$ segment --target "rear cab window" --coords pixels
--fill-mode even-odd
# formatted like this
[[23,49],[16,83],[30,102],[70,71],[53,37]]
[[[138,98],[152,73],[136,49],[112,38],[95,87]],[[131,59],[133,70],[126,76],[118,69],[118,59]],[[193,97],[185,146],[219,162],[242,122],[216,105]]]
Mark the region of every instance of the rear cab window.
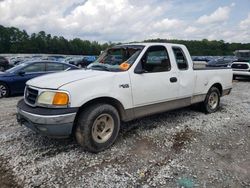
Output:
[[173,52],[174,54],[178,69],[181,70],[188,70],[189,66],[188,68],[188,62],[186,57],[183,51],[180,47],[172,47]]

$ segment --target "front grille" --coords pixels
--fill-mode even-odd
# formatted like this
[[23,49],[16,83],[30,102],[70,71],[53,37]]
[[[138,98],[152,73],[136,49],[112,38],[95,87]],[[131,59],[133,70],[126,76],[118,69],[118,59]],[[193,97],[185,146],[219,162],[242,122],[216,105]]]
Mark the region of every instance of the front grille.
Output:
[[234,63],[236,64],[232,64],[231,68],[236,69],[247,69],[250,67],[246,64],[240,64]]
[[26,89],[25,98],[28,103],[32,105],[34,105],[36,101],[38,94],[38,90],[30,88],[31,87],[27,87]]

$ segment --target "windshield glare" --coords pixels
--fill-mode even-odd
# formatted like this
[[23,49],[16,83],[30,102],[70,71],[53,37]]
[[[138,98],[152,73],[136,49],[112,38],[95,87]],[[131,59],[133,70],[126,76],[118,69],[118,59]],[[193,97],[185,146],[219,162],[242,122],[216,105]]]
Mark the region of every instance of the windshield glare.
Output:
[[117,46],[109,49],[103,52],[97,60],[93,63],[88,66],[89,69],[101,70],[110,71],[124,71],[128,70],[135,61],[144,47],[145,46],[137,45],[125,45],[121,46]]

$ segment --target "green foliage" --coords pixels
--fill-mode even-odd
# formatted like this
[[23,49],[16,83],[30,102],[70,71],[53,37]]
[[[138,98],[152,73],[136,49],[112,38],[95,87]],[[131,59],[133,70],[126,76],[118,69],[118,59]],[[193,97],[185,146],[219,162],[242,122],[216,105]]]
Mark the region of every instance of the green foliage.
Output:
[[143,42],[162,42],[175,43],[182,44],[186,45],[189,50],[190,54],[194,56],[202,56],[200,55],[213,56],[231,55],[235,55],[232,53],[236,50],[242,50],[246,49],[250,50],[250,43],[243,43],[245,44],[239,43],[227,43],[222,40],[218,41],[215,40],[209,41],[206,39],[201,40],[201,41],[194,40],[186,41],[188,40],[166,39],[149,39],[151,40],[146,40]]
[[72,40],[68,40],[61,36],[60,37],[54,36],[53,37],[49,34],[46,34],[43,30],[38,33],[33,33],[29,36],[25,30],[21,31],[17,28],[13,27],[5,27],[0,24],[0,53],[37,53],[56,54],[60,54],[83,55],[99,55],[101,51],[113,45],[109,43],[100,44],[96,41],[83,40],[76,38]]
[[[101,51],[113,45],[115,45],[110,42],[101,44],[96,41],[83,40],[79,38],[68,40],[61,36],[52,36],[42,31],[28,35],[25,30],[22,31],[17,28],[13,27],[5,27],[0,24],[0,53],[36,53],[59,54],[84,55],[99,55]],[[215,40],[209,41],[206,39],[199,41],[195,40],[191,40],[163,39],[150,39],[143,42],[163,42],[178,43],[186,45],[192,55],[233,55],[233,51],[237,50],[250,49],[250,43],[227,43],[222,40],[218,41]]]

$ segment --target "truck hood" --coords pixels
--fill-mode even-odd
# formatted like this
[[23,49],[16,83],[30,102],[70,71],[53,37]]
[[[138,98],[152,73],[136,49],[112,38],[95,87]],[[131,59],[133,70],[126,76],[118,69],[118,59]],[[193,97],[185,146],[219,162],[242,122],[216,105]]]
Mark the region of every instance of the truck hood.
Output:
[[35,78],[28,81],[27,84],[28,85],[40,88],[49,89],[57,89],[65,85],[75,81],[86,79],[110,73],[105,71],[85,70],[73,70],[71,71],[63,72],[50,74],[38,77]]

